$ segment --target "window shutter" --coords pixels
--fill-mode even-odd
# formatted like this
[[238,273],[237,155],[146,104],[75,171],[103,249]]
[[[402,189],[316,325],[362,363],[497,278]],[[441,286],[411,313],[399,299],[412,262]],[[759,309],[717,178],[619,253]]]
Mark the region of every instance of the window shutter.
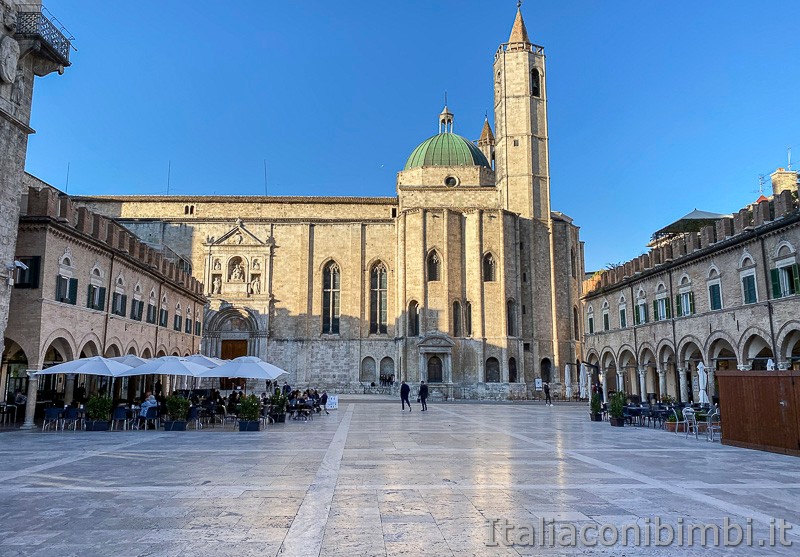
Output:
[[798,268],[798,264],[793,264],[792,267],[794,294],[800,294],[800,273]]
[[30,282],[28,287],[34,289],[39,288],[40,258],[38,255],[29,259],[29,272]]
[[72,278],[68,280],[68,297],[66,301],[72,305],[76,305],[77,301],[78,279],[76,278]]
[[695,313],[694,298],[693,292],[689,292],[689,314],[692,315]]
[[644,306],[645,311],[644,314],[644,322],[647,323],[649,322],[648,308],[646,304]]
[[62,281],[66,281],[61,275],[57,275],[55,297],[56,301],[62,301],[61,294],[61,290]]
[[777,269],[771,269],[770,272],[772,286],[773,298],[781,298],[782,296],[780,281],[780,270],[776,268]]
[[126,314],[127,308],[127,297],[126,295],[122,295],[122,299],[120,315],[124,316]]
[[119,294],[115,292],[112,295],[112,305],[111,312],[115,314],[117,314],[117,313]]
[[658,310],[658,301],[654,299],[653,303],[654,313],[654,321],[659,321],[660,317]]
[[683,315],[681,301],[681,294],[677,294],[675,298],[675,306],[676,316],[679,316],[678,317]]
[[665,298],[666,314],[666,318],[669,319],[671,318],[671,303],[669,298]]
[[87,288],[87,307],[92,309],[93,305],[93,290],[94,288],[90,283]]
[[102,287],[99,290],[99,305],[98,309],[102,312],[105,308],[106,288]]
[[639,306],[637,305],[635,306],[634,307],[634,325],[639,325],[640,323]]

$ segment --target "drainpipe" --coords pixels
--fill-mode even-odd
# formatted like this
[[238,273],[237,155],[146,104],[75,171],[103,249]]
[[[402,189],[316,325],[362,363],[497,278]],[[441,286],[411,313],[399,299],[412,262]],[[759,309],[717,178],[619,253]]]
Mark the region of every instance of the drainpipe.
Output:
[[[111,257],[109,277],[108,286],[106,296],[104,314],[104,324],[101,351],[101,356],[105,357],[107,345],[107,338],[108,326],[110,318],[111,305],[111,301],[113,293],[113,288],[115,287],[114,274],[115,253],[112,252]],[[109,393],[113,398],[113,389],[116,378],[111,378],[108,384]]]
[[635,354],[634,352],[635,364],[635,381],[638,381],[638,338],[636,322],[638,313],[638,306],[635,299],[634,294],[633,283],[631,283],[629,287],[630,288],[630,292],[632,307],[635,313],[633,322],[634,344]]
[[[673,374],[677,373],[678,364],[677,355],[677,347],[676,332],[675,319],[676,317],[674,313],[677,308],[673,305],[673,311],[671,321],[673,348],[673,354],[675,362],[675,368]],[[673,289],[673,271],[669,270],[669,287],[671,300],[675,300]],[[679,378],[675,376],[676,382],[676,392],[677,396],[676,399],[680,400],[679,385]],[[666,393],[661,393],[662,400]]]

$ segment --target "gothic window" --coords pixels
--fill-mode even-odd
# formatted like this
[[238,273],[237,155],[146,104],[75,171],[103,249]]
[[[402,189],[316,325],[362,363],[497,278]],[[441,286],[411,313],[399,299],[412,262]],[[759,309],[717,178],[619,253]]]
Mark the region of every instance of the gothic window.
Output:
[[537,68],[533,68],[530,73],[531,77],[531,95],[535,97],[540,97],[540,74]]
[[464,306],[464,330],[466,336],[472,336],[472,311],[471,302],[467,301]]
[[87,308],[103,311],[105,308],[106,289],[103,285],[103,275],[99,268],[95,267],[90,276],[90,284],[88,285],[87,298]]
[[127,296],[125,293],[124,278],[120,275],[117,279],[114,292],[112,296],[112,303],[111,312],[116,315],[124,317],[126,315],[127,303]]
[[488,383],[499,383],[501,379],[499,360],[493,357],[491,357],[486,360],[485,375],[485,381]]
[[709,298],[709,306],[710,310],[719,310],[723,308],[723,305],[721,289],[721,279],[718,270],[713,265],[708,275],[707,285]]
[[658,321],[669,319],[671,318],[671,312],[670,301],[666,291],[666,287],[662,282],[657,286],[656,297],[653,304],[654,312],[654,319]]
[[338,334],[340,321],[340,270],[338,264],[331,262],[325,266],[323,273],[323,306],[322,310],[323,314],[322,319],[323,324],[322,329],[323,334]]
[[570,251],[570,256],[571,274],[573,279],[577,278],[577,273],[576,260],[575,251],[573,247]]
[[441,262],[438,254],[435,250],[430,252],[427,259],[427,275],[428,281],[439,281],[441,274]]
[[610,328],[609,305],[607,301],[603,301],[602,310],[603,330],[607,332]]
[[180,303],[176,303],[175,312],[173,322],[173,330],[180,332],[182,327],[182,320],[181,307]]
[[800,269],[798,266],[796,252],[793,246],[786,241],[782,241],[776,250],[775,267],[769,271],[772,285],[773,298],[778,298],[790,296],[800,293]]
[[372,269],[371,273],[370,294],[370,334],[387,334],[387,269],[383,263],[377,263]]
[[588,334],[594,334],[594,311],[592,306],[589,306],[587,313],[587,328]]
[[516,308],[514,300],[507,300],[507,336],[517,336],[516,317]]
[[147,311],[146,322],[150,324],[155,324],[157,315],[157,307],[155,293],[151,291],[148,304]]
[[163,327],[167,327],[168,323],[168,310],[167,299],[164,295],[161,302],[161,307],[159,311],[159,326]]
[[461,306],[459,301],[453,301],[453,337],[462,337],[461,314]]
[[417,301],[411,301],[409,304],[407,316],[408,324],[408,330],[407,335],[413,337],[419,336],[420,331],[419,316],[419,309]]
[[576,305],[573,309],[573,332],[574,332],[573,336],[574,340],[579,340],[579,328],[578,311]]
[[492,282],[496,280],[496,264],[494,258],[491,253],[487,253],[483,259],[483,276],[484,282]]

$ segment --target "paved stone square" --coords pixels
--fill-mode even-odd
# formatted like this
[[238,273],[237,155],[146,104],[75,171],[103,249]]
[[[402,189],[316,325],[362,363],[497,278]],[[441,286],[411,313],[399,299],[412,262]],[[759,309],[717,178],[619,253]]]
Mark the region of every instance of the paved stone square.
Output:
[[[401,412],[399,402],[362,397],[340,398],[340,409],[307,422],[293,421],[256,433],[210,430],[168,433],[156,431],[35,433],[17,431],[0,433],[0,556],[222,556],[523,555],[796,555],[800,534],[800,459],[731,447],[652,429],[628,427],[620,429],[589,421],[586,407],[574,405],[448,403],[430,404],[430,412]],[[787,537],[795,547],[686,547],[635,546],[632,532],[627,546],[543,546],[532,544],[526,532],[550,529],[567,544],[571,527],[585,531],[588,541],[601,528],[608,537],[626,525],[668,523],[722,524],[726,518],[745,527],[751,520],[753,543],[767,538],[770,519],[785,520],[793,526]]]

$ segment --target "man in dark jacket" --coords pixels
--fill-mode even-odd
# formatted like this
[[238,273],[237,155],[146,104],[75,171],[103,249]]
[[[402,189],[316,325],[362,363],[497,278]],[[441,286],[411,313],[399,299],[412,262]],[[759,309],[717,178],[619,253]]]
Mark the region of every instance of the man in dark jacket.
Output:
[[427,405],[426,401],[428,397],[428,385],[425,384],[424,381],[421,381],[419,391],[419,397],[422,407],[422,411],[427,411]]
[[324,409],[326,414],[330,414],[329,413],[327,409],[327,405],[328,395],[326,391],[323,391],[322,395],[320,396],[319,403],[321,409]]
[[550,390],[549,383],[545,383],[543,388],[544,390],[546,405],[551,405],[552,407],[552,402],[550,394]]
[[410,411],[411,411],[411,406],[409,398],[410,391],[410,387],[404,380],[401,385],[400,393],[401,397],[402,410],[404,410],[407,403]]

